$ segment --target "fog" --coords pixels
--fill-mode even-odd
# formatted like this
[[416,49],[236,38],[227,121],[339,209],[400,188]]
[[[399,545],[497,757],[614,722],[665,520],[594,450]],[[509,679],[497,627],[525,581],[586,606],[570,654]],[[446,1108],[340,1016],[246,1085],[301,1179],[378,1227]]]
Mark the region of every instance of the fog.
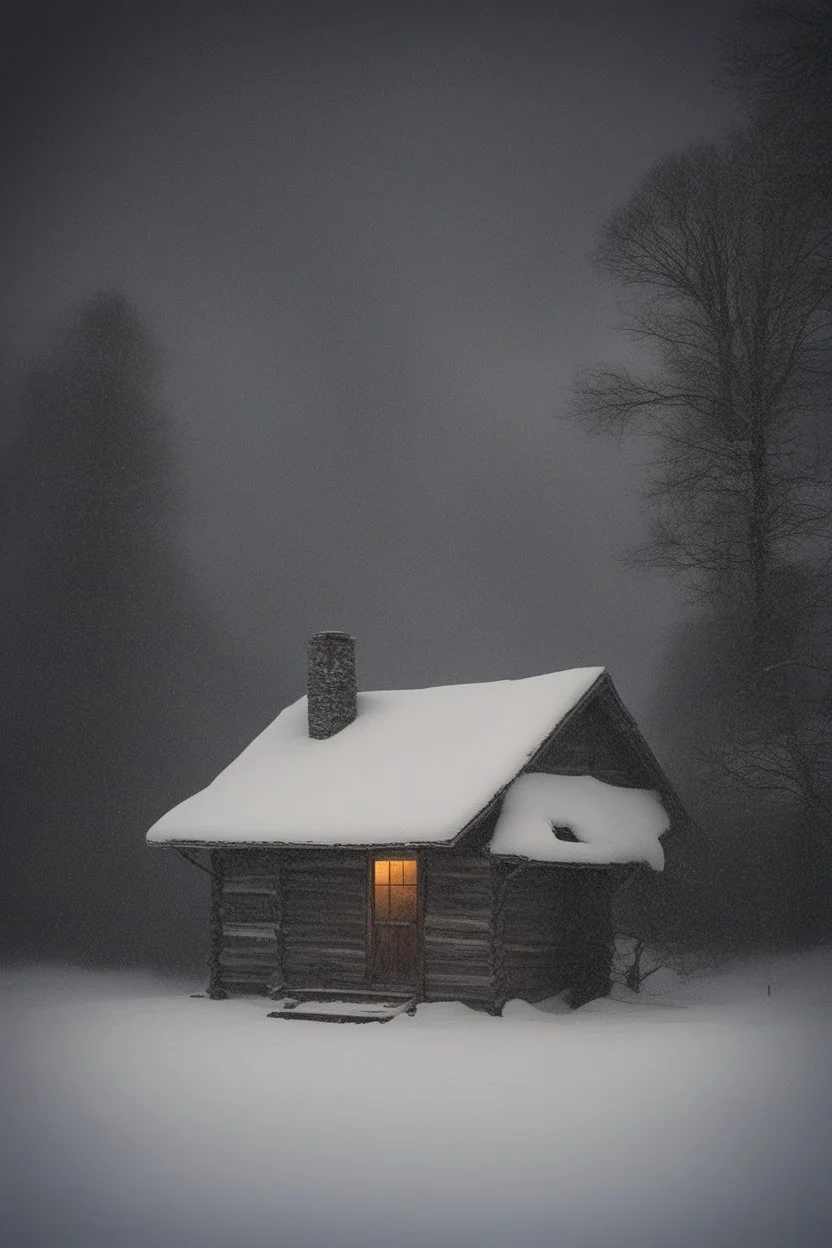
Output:
[[22,369],[55,319],[101,288],[117,286],[133,300],[165,352],[165,402],[180,463],[177,542],[244,665],[274,689],[275,708],[302,689],[305,637],[317,628],[347,628],[358,637],[361,684],[379,687],[520,676],[564,666],[607,663],[637,713],[648,713],[668,626],[679,612],[673,589],[657,578],[635,578],[616,563],[617,552],[640,534],[639,484],[646,448],[592,443],[562,418],[575,370],[622,348],[614,336],[617,309],[587,259],[599,226],[655,158],[726,123],[731,104],[712,84],[726,4],[592,3],[551,5],[122,5],[103,13],[20,7],[7,46],[15,90],[3,254],[6,343],[13,369]]
[[[591,440],[566,418],[570,387],[581,367],[631,351],[616,332],[618,309],[588,259],[600,226],[653,161],[675,147],[718,132],[732,116],[732,101],[712,83],[728,4],[593,3],[548,5],[399,4],[18,6],[6,13],[2,51],[9,103],[3,135],[1,386],[7,471],[2,573],[9,592],[1,639],[10,677],[4,801],[8,864],[1,889],[12,948],[94,960],[194,964],[202,951],[206,876],[143,847],[144,830],[167,808],[202,786],[304,687],[306,637],[325,628],[356,635],[360,688],[389,688],[520,677],[571,666],[606,665],[649,735],[666,646],[684,608],[672,583],[624,569],[617,556],[643,533],[639,488],[649,447]],[[132,395],[132,438],[167,446],[162,483],[135,473],[109,430],[123,479],[107,478],[106,455],[78,458],[84,412],[105,431],[110,408],[93,387],[80,407],[70,396],[94,374],[75,365],[124,350],[144,359],[146,338],[158,348],[159,401]],[[139,523],[144,545],[122,561],[87,522],[84,581],[72,528],[100,500],[113,533]],[[55,328],[65,326],[78,360],[56,365]]]
[[[575,0],[505,3],[34,3],[5,8],[0,36],[3,81],[0,378],[5,606],[0,632],[8,705],[2,741],[4,858],[0,897],[7,953],[54,963],[4,978],[9,1032],[8,1243],[389,1243],[392,1207],[404,1242],[550,1244],[556,1224],[571,1245],[828,1242],[828,963],[780,966],[771,1002],[769,966],[728,980],[721,999],[672,994],[639,1014],[633,1001],[602,1002],[558,1018],[517,1002],[498,1020],[449,1002],[377,1030],[266,1022],[264,1002],[190,1000],[204,981],[118,977],[101,963],[196,968],[205,957],[207,875],[144,843],[144,831],[165,809],[204,784],[304,687],[305,639],[323,628],[356,636],[362,689],[521,677],[565,667],[604,664],[662,759],[657,699],[687,608],[673,582],[624,568],[617,556],[644,534],[639,492],[650,447],[590,439],[566,417],[571,384],[584,365],[630,357],[614,298],[589,262],[599,228],[656,159],[728,125],[735,105],[713,82],[729,0]],[[129,430],[150,468],[131,478],[125,439],[111,437],[124,479],[79,453],[70,417],[88,409],[71,389],[115,325],[114,341],[143,359],[145,336],[159,347],[157,406],[138,396]],[[85,583],[72,544],[86,470],[118,522],[120,490],[144,528],[122,561],[113,542],[96,575],[100,533],[87,521]],[[63,325],[77,355],[59,367],[52,335]],[[104,429],[111,410],[92,387],[89,409]],[[708,660],[706,633],[684,669]],[[764,845],[762,872],[780,894]]]

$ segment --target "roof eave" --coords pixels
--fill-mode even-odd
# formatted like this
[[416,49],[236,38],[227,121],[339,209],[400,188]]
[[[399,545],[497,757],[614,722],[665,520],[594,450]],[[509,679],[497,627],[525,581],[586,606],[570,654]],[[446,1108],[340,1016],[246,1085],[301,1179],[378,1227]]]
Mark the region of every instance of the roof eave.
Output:
[[149,848],[173,849],[210,850],[218,849],[229,850],[329,850],[375,852],[403,850],[448,849],[452,847],[451,839],[440,841],[407,841],[362,843],[344,842],[325,843],[320,841],[290,842],[273,840],[265,841],[222,840],[214,839],[209,841],[187,840],[145,841]]
[[[456,834],[445,840],[359,843],[288,842],[273,840],[266,841],[174,840],[145,842],[152,847],[199,850],[221,849],[226,850],[332,850],[370,852],[406,850],[414,852],[429,849],[444,851],[457,849],[502,799],[508,787],[536,761],[567,728],[572,721],[602,692],[611,699],[615,713],[635,747],[667,806],[671,819],[698,827],[687,811],[633,717],[627,709],[607,670],[603,669],[585,692],[547,734],[516,773],[512,775]],[[597,864],[613,866],[622,864]]]

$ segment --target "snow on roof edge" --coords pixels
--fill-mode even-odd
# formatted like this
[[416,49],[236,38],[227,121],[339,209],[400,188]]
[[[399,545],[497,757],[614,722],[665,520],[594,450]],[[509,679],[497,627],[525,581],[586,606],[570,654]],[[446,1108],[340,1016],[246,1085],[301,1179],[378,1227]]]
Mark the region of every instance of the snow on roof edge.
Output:
[[[495,857],[521,858],[530,862],[592,866],[644,863],[660,872],[664,866],[664,855],[660,840],[670,827],[669,815],[657,791],[610,784],[591,775],[567,775],[528,771],[516,778],[508,788],[488,849]],[[575,839],[559,839],[555,828],[567,828]]]
[[[299,807],[294,793],[296,819],[287,819],[287,811],[275,809],[276,819],[258,823],[251,813],[264,798],[263,781],[267,780],[269,806],[292,780],[295,768],[309,763],[310,740],[305,728],[306,698],[301,698],[285,709],[206,788],[179,803],[154,823],[147,835],[148,843],[177,847],[371,847],[381,845],[453,845],[523,769],[545,743],[583,705],[607,673],[599,665],[510,680],[358,694],[362,706],[355,722],[329,740],[311,742],[314,760],[324,768],[317,776],[336,780],[328,806],[308,787]],[[425,820],[383,818],[380,826],[339,826],[337,814],[343,804],[366,805],[366,787],[375,781],[390,726],[399,730],[399,747],[413,744],[411,737],[401,734],[403,708],[406,722],[416,713],[416,743],[426,748],[423,788],[437,795]],[[442,803],[457,763],[467,770],[467,802],[460,805],[460,791],[451,794],[456,801]],[[332,769],[334,754],[346,754],[357,769]],[[438,728],[445,739],[443,751],[429,745]],[[399,771],[413,771],[410,754],[398,759]],[[310,828],[309,801],[319,814]],[[401,812],[402,792],[392,792]]]

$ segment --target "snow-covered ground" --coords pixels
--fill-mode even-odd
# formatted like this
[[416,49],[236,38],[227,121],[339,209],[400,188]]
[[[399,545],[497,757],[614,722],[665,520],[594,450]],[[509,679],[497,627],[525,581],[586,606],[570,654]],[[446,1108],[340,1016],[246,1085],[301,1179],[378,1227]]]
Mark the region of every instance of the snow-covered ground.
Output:
[[416,1015],[362,1026],[266,1019],[269,1003],[258,998],[218,1003],[190,997],[201,985],[59,968],[25,968],[2,973],[4,1052],[3,1248],[174,1248],[371,1248],[375,1247],[638,1248],[806,1247],[832,1244],[832,952],[750,965],[680,985],[662,971],[648,981],[649,995],[590,1004],[575,1013],[512,1002],[499,1020],[451,1004],[420,1007]]

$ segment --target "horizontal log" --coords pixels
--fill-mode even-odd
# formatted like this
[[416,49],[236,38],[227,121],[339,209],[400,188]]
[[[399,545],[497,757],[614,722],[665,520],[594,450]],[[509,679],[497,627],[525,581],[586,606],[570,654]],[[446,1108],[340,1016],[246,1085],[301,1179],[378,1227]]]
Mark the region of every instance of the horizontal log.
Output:
[[426,939],[424,943],[425,955],[429,962],[441,957],[451,958],[490,956],[491,941],[484,939],[449,936]]
[[233,954],[237,953],[260,957],[274,957],[278,950],[278,942],[274,939],[253,941],[237,938],[233,938],[224,941],[221,952]]
[[223,969],[222,976],[223,983],[265,984],[270,982],[273,977],[268,968],[262,967],[251,968],[247,967],[229,967]]
[[366,908],[363,903],[348,904],[349,899],[331,907],[327,906],[322,898],[316,895],[309,895],[307,903],[299,903],[298,899],[290,896],[284,898],[282,910],[287,919],[297,923],[317,923],[331,921],[342,922],[351,920],[357,922],[363,920],[366,914]]
[[323,849],[315,853],[299,853],[295,851],[284,851],[279,858],[280,868],[287,877],[306,872],[316,876],[321,876],[332,873],[359,874],[363,877],[367,869],[367,855],[362,852],[351,852],[328,849]]
[[440,963],[425,970],[425,982],[431,984],[441,981],[443,982],[470,981],[479,983],[492,982],[493,969],[489,963],[482,961],[468,964],[452,963]]
[[424,921],[431,923],[452,922],[468,920],[487,924],[492,921],[493,907],[490,898],[479,903],[474,899],[469,899],[467,904],[463,901],[456,901],[452,903],[437,904],[431,899],[426,905],[424,911]]
[[363,897],[366,892],[367,882],[363,871],[360,876],[351,877],[339,873],[314,877],[307,874],[299,875],[294,874],[285,876],[282,882],[282,889],[286,896],[324,896],[335,898],[342,894],[351,897]]
[[366,902],[366,894],[364,890],[354,891],[341,887],[331,891],[321,888],[298,891],[287,885],[281,893],[284,905],[301,913],[314,909],[325,912],[334,911],[352,911],[357,912],[364,909]]
[[282,964],[286,977],[296,983],[305,978],[308,983],[326,983],[325,974],[332,974],[339,983],[345,975],[352,980],[363,981],[367,964],[363,956],[348,958],[338,955],[315,954],[298,956],[284,955]]
[[435,972],[425,974],[425,984],[430,988],[442,984],[445,988],[464,984],[485,985],[492,985],[494,981],[493,969],[483,964],[472,964],[471,968],[454,966],[438,968]]
[[425,890],[425,905],[430,908],[467,909],[473,906],[489,906],[492,893],[491,882],[485,885],[480,881],[466,881],[461,879],[456,881],[428,881]]
[[481,874],[488,875],[490,871],[490,859],[481,855],[462,855],[454,853],[432,856],[428,864],[429,869],[432,875],[454,875],[467,874],[474,875]]
[[438,880],[431,878],[427,881],[425,893],[427,904],[431,906],[442,904],[453,906],[456,902],[464,905],[473,903],[487,904],[492,894],[491,880],[484,882],[479,878],[472,880],[461,877],[456,880],[443,879]]
[[283,946],[285,957],[295,959],[325,956],[347,960],[353,960],[364,957],[365,949],[364,943],[351,945],[338,944],[334,945],[321,942],[307,942],[303,943],[286,941]]
[[221,904],[221,917],[225,922],[240,923],[273,921],[275,909],[275,899],[274,894],[255,893],[247,892],[235,894],[226,894]]
[[229,877],[223,880],[223,893],[227,895],[231,894],[254,893],[267,894],[273,896],[277,893],[274,879],[264,876]]
[[562,944],[555,942],[531,942],[527,943],[503,943],[501,947],[504,955],[516,955],[537,954],[551,956],[563,948]]
[[229,965],[271,967],[277,964],[277,949],[259,948],[227,948],[220,951],[219,957],[221,965]]
[[352,924],[359,924],[365,921],[366,910],[363,906],[344,906],[333,909],[322,908],[317,904],[306,906],[297,905],[293,900],[287,900],[282,908],[285,926],[340,926]]
[[245,848],[240,850],[227,849],[222,851],[222,865],[224,874],[247,873],[260,874],[274,872],[278,860],[276,852],[272,849],[265,848],[261,849]]
[[290,960],[283,963],[284,982],[296,985],[324,984],[334,986],[350,984],[354,987],[361,987],[365,982],[365,965],[363,961],[354,963],[330,962],[319,960],[306,960],[298,961]]
[[283,947],[287,956],[299,956],[305,951],[331,949],[338,952],[345,957],[364,956],[366,942],[362,939],[342,940],[333,940],[326,934],[322,934],[318,937],[304,940],[283,939]]
[[269,980],[257,980],[253,981],[223,978],[221,988],[230,995],[243,996],[269,996],[271,987]]
[[328,924],[320,923],[295,923],[288,916],[283,925],[283,935],[287,942],[312,943],[329,940],[333,943],[364,943],[366,936],[366,924],[353,922]]
[[249,948],[253,949],[273,947],[277,947],[278,942],[277,935],[275,931],[252,935],[248,933],[236,931],[223,933],[222,948]]
[[282,915],[282,925],[287,933],[297,932],[306,935],[310,935],[317,931],[330,931],[338,933],[357,933],[366,929],[366,916],[362,913],[353,912],[329,914],[319,911],[303,912],[299,913],[291,907],[284,907]]
[[441,933],[490,933],[491,925],[491,915],[466,915],[429,912],[424,916],[424,928],[426,936]]
[[223,922],[222,926],[224,942],[235,938],[248,940],[256,942],[276,940],[276,930],[274,924],[236,923],[229,923]]
[[256,995],[266,995],[272,983],[271,979],[262,975],[255,977],[230,972],[223,975],[221,983],[223,989],[230,993],[236,993]]
[[276,969],[277,963],[274,957],[253,956],[223,950],[219,956],[219,964],[221,968],[238,971],[246,970],[258,975],[267,976]]
[[490,1000],[493,995],[494,989],[490,976],[475,979],[466,977],[457,976],[455,977],[433,977],[426,979],[425,994],[428,999],[458,999],[473,998],[481,1000]]
[[284,962],[284,970],[286,977],[294,982],[305,977],[308,982],[317,982],[326,983],[326,975],[331,974],[340,980],[345,976],[353,980],[361,981],[364,977],[365,963],[364,958],[346,959],[339,957],[285,957]]

